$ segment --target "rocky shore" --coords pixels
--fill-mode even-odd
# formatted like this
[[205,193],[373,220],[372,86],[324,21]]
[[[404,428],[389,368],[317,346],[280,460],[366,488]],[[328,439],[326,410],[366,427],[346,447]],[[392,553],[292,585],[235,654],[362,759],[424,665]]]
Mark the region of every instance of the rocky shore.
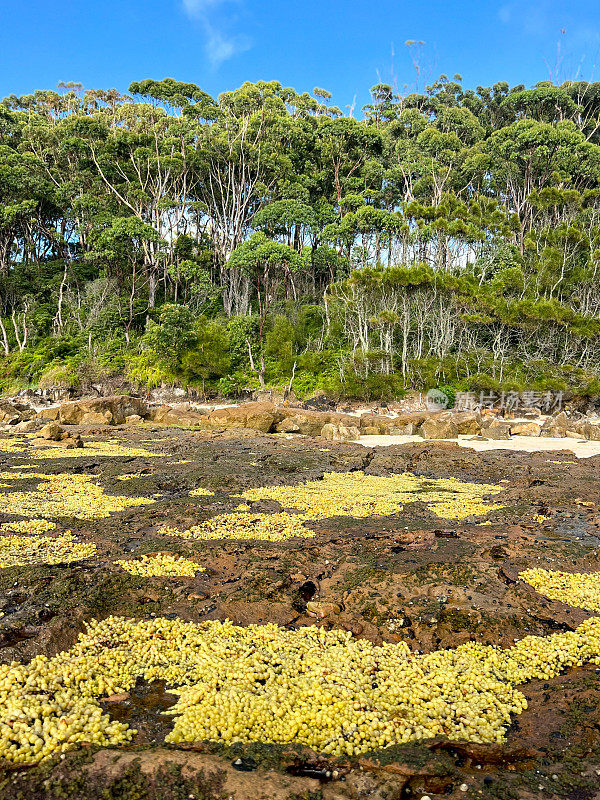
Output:
[[543,415],[538,409],[525,409],[521,412],[503,415],[494,410],[476,411],[441,410],[397,411],[389,415],[363,410],[351,413],[335,410],[316,410],[292,405],[288,402],[252,401],[213,409],[189,402],[166,404],[151,403],[139,397],[128,395],[113,395],[46,405],[19,398],[0,398],[0,425],[18,430],[34,430],[39,422],[54,421],[61,425],[103,426],[137,425],[143,422],[212,431],[244,429],[265,433],[282,433],[325,438],[334,441],[356,441],[362,436],[417,436],[426,440],[455,439],[459,436],[468,436],[480,440],[502,441],[517,437],[571,438],[582,441],[600,441],[600,416],[562,410],[552,415]]
[[[199,800],[356,800],[492,798],[596,800],[600,775],[600,687],[587,629],[600,609],[599,567],[600,527],[600,455],[581,460],[566,452],[476,452],[431,436],[454,433],[473,443],[511,444],[494,432],[507,431],[514,442],[536,439],[560,447],[577,429],[598,424],[588,415],[505,419],[492,414],[315,410],[262,401],[218,409],[149,403],[140,397],[114,396],[59,404],[3,400],[0,439],[0,670],[29,670],[41,655],[46,685],[56,659],[67,659],[91,620],[105,621],[99,648],[111,675],[113,651],[126,664],[125,632],[140,660],[155,655],[152,680],[139,676],[123,687],[98,689],[86,721],[102,711],[106,731],[118,724],[123,738],[99,740],[96,727],[65,713],[65,723],[84,726],[63,753],[53,744],[61,726],[24,728],[20,748],[35,748],[41,729],[49,759],[29,766],[15,765],[0,736],[0,798],[178,800],[192,795]],[[351,664],[324,664],[323,680],[334,666],[346,675],[334,692],[352,692],[380,647],[394,647],[427,668],[414,688],[414,704],[393,713],[437,715],[438,702],[418,699],[425,686],[455,687],[472,673],[472,663],[453,668],[452,652],[463,645],[467,653],[514,652],[534,670],[514,682],[527,707],[508,714],[500,741],[474,741],[453,731],[389,746],[343,744],[354,732],[350,726],[331,753],[295,742],[275,743],[265,731],[256,740],[228,741],[227,735],[207,737],[208,706],[189,729],[165,713],[179,700],[161,669],[187,665],[183,641],[170,638],[180,624],[256,626],[261,638],[270,622],[290,644],[309,625],[329,636],[346,635],[361,653],[357,678]],[[257,666],[231,671],[257,695],[282,679],[282,658],[264,674]],[[385,684],[375,669],[364,688],[372,700]],[[480,662],[465,690],[480,699]],[[306,692],[288,679],[277,687],[283,702],[288,686],[304,701]],[[398,429],[428,436],[397,446]],[[352,697],[351,710],[359,724],[371,718]],[[330,425],[341,438],[346,431],[359,442],[326,440]],[[390,447],[366,447],[375,429]],[[327,724],[318,710],[306,736]],[[43,687],[34,691],[30,702],[46,707]],[[78,659],[73,668],[90,669],[90,660]],[[569,652],[573,644],[586,650],[581,658]],[[74,687],[88,675],[70,674]],[[140,623],[155,633],[146,642]],[[23,694],[11,693],[10,702],[18,706]]]

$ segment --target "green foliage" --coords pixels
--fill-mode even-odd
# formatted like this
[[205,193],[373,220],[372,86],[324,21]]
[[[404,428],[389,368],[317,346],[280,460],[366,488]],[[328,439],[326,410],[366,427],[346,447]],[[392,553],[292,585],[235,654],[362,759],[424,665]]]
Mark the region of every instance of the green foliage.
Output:
[[402,96],[391,85],[376,83],[362,119],[340,112],[325,89],[300,93],[275,81],[249,82],[214,99],[194,84],[171,79],[134,81],[127,96],[113,90],[43,91],[3,100],[0,112],[0,386],[54,385],[69,389],[121,375],[143,386],[180,383],[237,397],[256,385],[291,388],[301,397],[316,391],[365,399],[399,397],[408,387],[480,390],[562,388],[593,395],[600,368],[600,84],[578,81],[556,86],[547,81],[530,88],[502,83],[470,90],[443,75],[421,92]]
[[160,324],[152,325],[151,332],[154,347],[159,357],[166,357],[174,361],[179,361],[186,352],[196,344],[197,338],[193,315],[187,306],[172,304],[165,304],[160,311]]
[[247,389],[257,388],[257,384],[242,371],[237,370],[232,373],[222,377],[218,381],[217,386],[219,393],[225,397],[229,397],[237,400]]
[[295,361],[294,345],[295,335],[294,327],[286,317],[276,316],[272,323],[272,328],[266,333],[264,352],[271,375],[274,380],[290,375]]
[[350,373],[344,381],[335,380],[333,386],[336,394],[359,400],[368,401],[372,400],[381,401],[399,400],[405,392],[402,376],[398,374],[385,375],[379,374],[371,374],[366,379],[359,375]]
[[451,386],[438,386],[437,391],[442,393],[447,399],[447,408],[452,408],[455,406],[456,398],[456,393],[455,389]]
[[201,316],[195,323],[195,338],[193,347],[187,351],[182,360],[182,369],[186,382],[195,383],[200,379],[203,387],[210,381],[221,380],[227,373],[231,364],[231,358],[229,350],[229,335],[226,327],[220,320],[210,321]]
[[254,350],[258,344],[258,321],[256,317],[246,316],[234,316],[228,321],[227,328],[229,336],[229,351],[231,359],[231,364],[233,369],[245,369],[249,366],[248,345],[248,341]]

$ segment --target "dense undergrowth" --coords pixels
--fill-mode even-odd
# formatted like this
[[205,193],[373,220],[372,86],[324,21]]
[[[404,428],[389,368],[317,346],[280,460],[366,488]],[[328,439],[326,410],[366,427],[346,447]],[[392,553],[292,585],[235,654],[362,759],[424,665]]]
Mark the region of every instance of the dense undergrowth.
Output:
[[[189,342],[177,357],[156,344],[156,329],[163,329],[163,324],[150,322],[150,332],[131,337],[129,344],[122,337],[111,335],[90,347],[86,337],[43,338],[37,345],[1,358],[0,391],[11,393],[28,388],[88,391],[95,385],[142,391],[163,387],[182,387],[201,397],[241,398],[262,387],[238,345],[239,327],[251,327],[252,317],[227,319],[202,317],[191,322]],[[542,360],[523,362],[517,359],[506,362],[502,381],[493,377],[494,358],[460,365],[451,357],[436,359],[432,357],[410,360],[408,367],[408,378],[401,373],[361,375],[344,367],[342,350],[333,348],[295,353],[302,333],[301,326],[293,327],[285,316],[276,317],[265,337],[264,386],[283,392],[291,388],[297,397],[304,399],[319,393],[334,398],[351,398],[363,400],[387,400],[401,398],[408,389],[426,389],[440,384],[452,390],[483,392],[554,390],[592,397],[600,394],[600,380],[593,370],[566,364],[555,364]],[[162,312],[163,320],[172,310],[168,308]]]

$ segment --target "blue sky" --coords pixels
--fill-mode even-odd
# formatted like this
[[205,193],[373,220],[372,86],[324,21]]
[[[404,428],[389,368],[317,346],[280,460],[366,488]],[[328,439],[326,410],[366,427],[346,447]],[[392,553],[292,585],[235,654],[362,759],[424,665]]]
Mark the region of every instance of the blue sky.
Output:
[[[245,80],[276,79],[301,91],[320,86],[333,92],[333,101],[343,108],[355,102],[357,110],[368,100],[368,87],[379,81],[414,86],[415,72],[411,57],[417,52],[422,86],[439,75],[461,73],[466,86],[487,85],[499,80],[530,85],[553,75],[561,80],[579,77],[600,80],[600,0],[421,0],[374,0],[125,0],[0,0],[0,95],[29,93],[37,88],[54,88],[60,79],[80,81],[87,88],[113,88],[125,91],[132,80],[168,77],[196,83],[212,95],[237,86]],[[406,40],[424,41],[423,46],[408,48]]]

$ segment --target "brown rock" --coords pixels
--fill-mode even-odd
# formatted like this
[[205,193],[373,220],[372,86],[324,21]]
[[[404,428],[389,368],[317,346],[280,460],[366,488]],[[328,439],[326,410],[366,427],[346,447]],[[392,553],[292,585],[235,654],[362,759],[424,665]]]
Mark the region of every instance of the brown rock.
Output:
[[331,602],[315,601],[309,601],[306,605],[307,612],[311,615],[321,619],[326,617],[338,615],[342,612],[342,608],[339,604]]
[[494,419],[488,427],[484,429],[484,436],[493,440],[510,440],[511,426],[510,422],[499,419]]
[[396,426],[392,425],[387,429],[387,433],[390,435],[410,436],[418,434],[418,426],[414,423],[411,422],[400,426]]
[[566,434],[568,419],[564,412],[560,412],[560,413],[546,420],[541,431],[541,436],[553,438],[562,438],[566,436]]
[[0,400],[0,422],[5,424],[14,425],[23,419],[22,415],[11,403]]
[[25,432],[30,432],[36,429],[37,425],[37,421],[33,420],[25,420],[14,425],[14,430]]
[[208,417],[209,424],[214,427],[235,428],[247,428],[266,433],[274,427],[278,416],[274,404],[267,402],[258,402],[256,403],[249,403],[213,411]]
[[447,419],[433,418],[429,418],[424,421],[420,429],[421,435],[426,439],[449,439],[456,438],[458,434],[458,430],[456,424],[452,421]]
[[311,436],[319,436],[323,425],[327,424],[331,415],[328,413],[308,411],[297,411],[297,410],[286,418],[298,428],[298,432],[304,435]]
[[449,419],[456,425],[459,435],[475,435],[479,433],[481,429],[480,416],[477,412],[449,412]]
[[359,429],[353,426],[347,427],[344,425],[336,425],[332,423],[326,423],[321,430],[320,436],[331,441],[345,441],[356,440],[360,438],[360,433]]
[[426,421],[438,417],[440,413],[433,413],[429,411],[421,410],[423,411],[418,411],[404,412],[393,418],[392,423],[394,426],[399,427],[411,423],[416,426],[420,426]]
[[570,430],[566,430],[564,435],[568,438],[576,439],[581,441],[585,438],[582,434],[576,431]]
[[361,433],[364,435],[379,435],[381,430],[377,427],[371,426],[366,426],[368,427],[361,428]]
[[297,422],[291,417],[287,417],[277,424],[275,428],[277,432],[292,433],[300,433],[300,428]]
[[59,408],[58,421],[62,424],[80,424],[86,414],[103,414],[109,411],[112,416],[112,424],[123,424],[127,416],[134,414],[138,414],[143,417],[147,415],[148,411],[146,403],[139,398],[126,395],[116,395],[70,402],[62,404]]
[[341,424],[338,427],[338,433],[341,438],[348,441],[353,440],[358,440],[360,437],[360,430],[355,426],[348,426]]
[[329,440],[333,440],[336,432],[336,426],[331,423],[326,423],[321,430],[320,435],[321,437]]
[[143,422],[143,418],[139,415],[137,414],[127,415],[125,423],[126,422],[127,425],[137,425]]
[[518,422],[510,427],[510,434],[516,436],[527,436],[540,437],[541,427],[538,423],[531,421],[533,422]]
[[42,445],[54,447],[59,447],[67,449],[83,448],[83,441],[79,435],[73,436],[67,436],[66,437],[57,441],[40,438],[33,439],[33,445]]
[[569,420],[565,412],[561,411],[553,418],[555,426],[567,428]]
[[544,437],[553,438],[564,438],[566,435],[566,428],[562,428],[557,426],[551,425],[544,425],[541,430],[540,436]]
[[83,447],[83,442],[80,435],[78,434],[69,436],[59,442],[56,442],[53,444],[64,447],[67,449],[74,449]]
[[50,422],[41,429],[39,434],[41,439],[55,441],[57,442],[67,438],[68,434],[62,427],[55,422]]
[[93,411],[84,413],[80,420],[79,424],[88,425],[113,425],[114,419],[111,411],[107,410],[103,412],[100,411],[96,412]]
[[190,409],[182,409],[174,408],[168,405],[163,405],[151,409],[147,415],[149,420],[160,424],[185,427],[190,427],[205,426],[208,418],[206,414]]
[[577,432],[581,434],[583,438],[592,441],[600,441],[600,424],[585,420],[577,426]]
[[39,419],[54,420],[58,420],[60,408],[58,406],[40,410],[35,416]]
[[362,432],[366,433],[366,428],[375,429],[375,434],[369,434],[374,435],[387,434],[390,426],[394,425],[394,420],[390,417],[374,414],[367,413],[360,416],[358,426]]
[[159,406],[155,406],[150,408],[148,412],[147,419],[150,421],[162,424],[165,418],[173,409],[168,405],[161,405]]

